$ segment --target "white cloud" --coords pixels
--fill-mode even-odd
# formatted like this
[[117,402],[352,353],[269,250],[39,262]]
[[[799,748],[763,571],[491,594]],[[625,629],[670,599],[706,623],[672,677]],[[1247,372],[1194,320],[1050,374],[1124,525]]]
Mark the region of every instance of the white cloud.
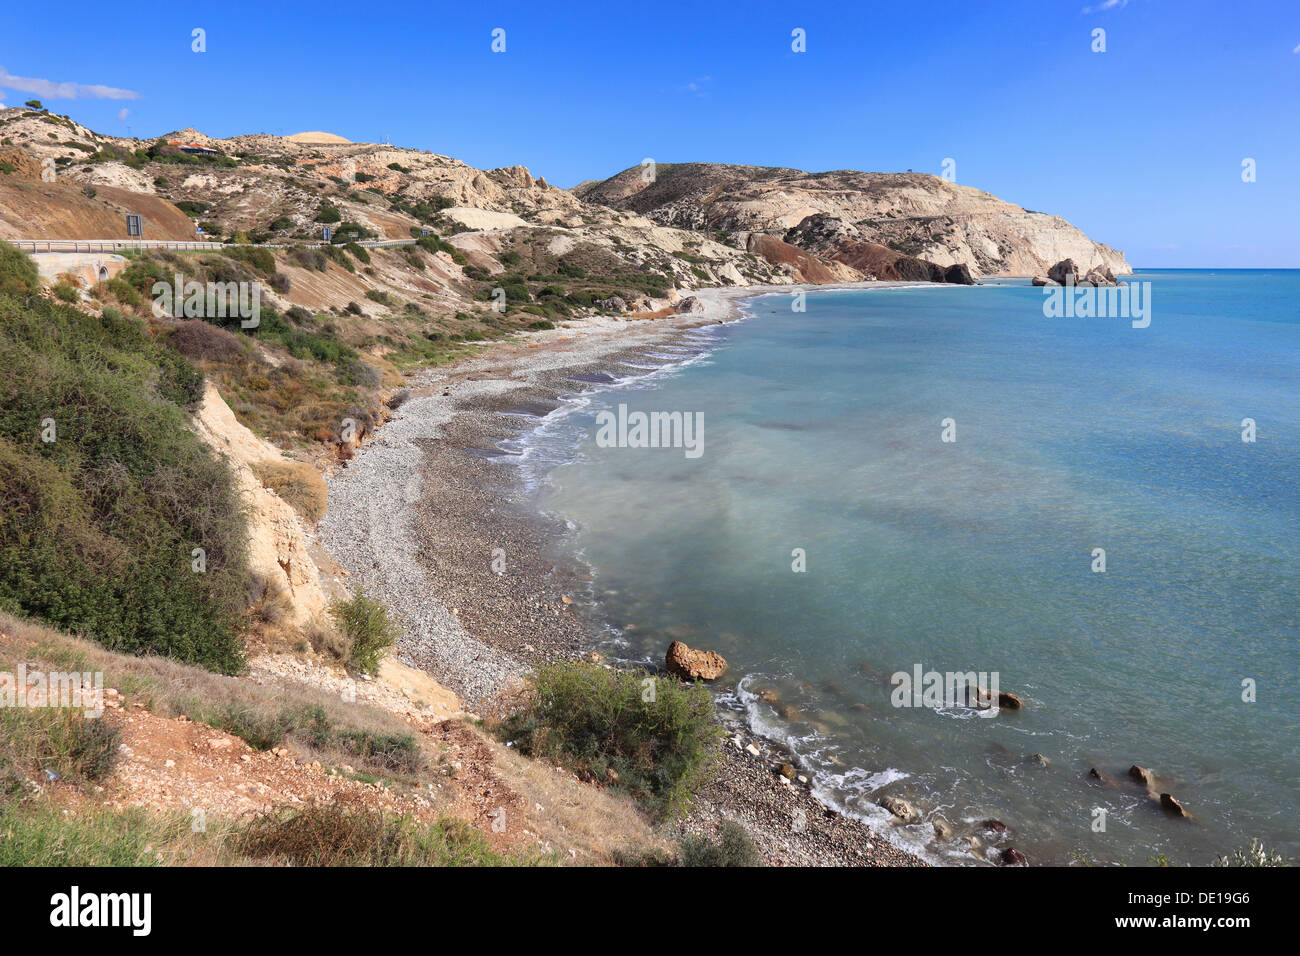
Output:
[[680,91],[690,93],[700,97],[706,96],[708,93],[707,87],[711,82],[711,76],[703,76],[691,81],[684,86],[680,88]]
[[117,115],[118,121],[125,121],[130,113],[129,109],[123,108]]
[[51,100],[84,98],[93,99],[136,99],[140,96],[137,92],[100,85],[90,85],[68,82],[57,82],[43,79],[22,77],[11,75],[4,67],[0,67],[0,86],[21,92],[34,94],[38,97]]
[[1082,12],[1086,14],[1104,11],[1127,6],[1128,0],[1103,0],[1103,2],[1095,7],[1085,7]]
[[1299,44],[1292,50],[1293,54],[1300,54],[1300,44]]

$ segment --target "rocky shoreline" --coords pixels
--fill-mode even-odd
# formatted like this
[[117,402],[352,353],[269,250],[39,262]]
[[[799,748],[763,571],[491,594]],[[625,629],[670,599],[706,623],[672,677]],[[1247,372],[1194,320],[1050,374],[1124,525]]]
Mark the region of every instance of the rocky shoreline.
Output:
[[[502,343],[450,367],[423,371],[411,382],[411,396],[385,426],[329,479],[331,504],[317,531],[320,543],[347,572],[350,585],[384,601],[406,633],[396,652],[401,662],[425,670],[457,693],[470,711],[479,710],[542,661],[579,657],[596,642],[595,627],[580,614],[589,581],[584,569],[555,563],[546,544],[564,530],[532,511],[521,493],[518,473],[503,461],[499,443],[531,430],[566,395],[583,390],[589,380],[628,373],[621,363],[660,367],[671,362],[645,354],[677,339],[688,329],[740,318],[737,300],[772,293],[793,293],[800,286],[699,291],[694,311],[653,320],[591,318],[520,341]],[[717,775],[703,788],[690,815],[675,827],[685,833],[713,833],[724,819],[734,819],[751,831],[765,860],[774,865],[926,865],[861,824],[821,805],[806,784],[784,779],[776,770],[787,758],[741,726],[730,724]],[[843,288],[883,288],[897,283],[843,284]]]

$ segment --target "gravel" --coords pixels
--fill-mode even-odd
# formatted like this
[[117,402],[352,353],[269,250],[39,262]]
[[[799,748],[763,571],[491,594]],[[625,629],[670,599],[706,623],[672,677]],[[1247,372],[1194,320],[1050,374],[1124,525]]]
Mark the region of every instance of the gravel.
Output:
[[[319,542],[348,573],[351,585],[384,602],[405,633],[396,650],[400,661],[427,671],[458,694],[468,710],[483,707],[543,661],[576,657],[595,643],[591,626],[578,615],[586,582],[583,570],[552,563],[545,543],[559,530],[533,511],[520,494],[516,474],[493,453],[498,442],[533,427],[529,417],[499,413],[528,406],[540,414],[580,386],[571,376],[606,371],[626,373],[617,363],[629,358],[640,366],[667,362],[647,355],[685,329],[738,316],[733,301],[760,290],[705,290],[697,294],[707,311],[652,323],[595,318],[494,347],[482,357],[419,373],[409,384],[411,398],[329,480],[329,508],[318,529]],[[752,834],[764,858],[773,865],[926,865],[859,822],[823,807],[805,785],[784,783],[775,769],[784,758],[741,726],[728,726],[719,770],[675,832],[713,835],[724,820],[736,820]],[[492,560],[504,556],[506,571],[498,574]],[[743,749],[752,743],[760,751],[757,757]]]

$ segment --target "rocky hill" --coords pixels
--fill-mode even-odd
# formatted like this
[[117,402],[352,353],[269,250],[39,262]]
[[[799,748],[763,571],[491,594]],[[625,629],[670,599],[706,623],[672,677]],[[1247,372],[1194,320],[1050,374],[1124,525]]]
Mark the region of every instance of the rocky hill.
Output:
[[657,164],[650,178],[641,166],[629,168],[607,180],[581,184],[574,192],[586,201],[635,212],[663,225],[713,232],[772,234],[806,251],[872,275],[880,256],[862,248],[873,244],[944,267],[964,264],[974,276],[1039,275],[1064,257],[1124,274],[1130,271],[1122,253],[1093,240],[1060,217],[1026,210],[981,191],[920,173],[873,173],[848,170],[818,173],[779,168],[709,164]]
[[[160,238],[190,238],[197,223],[207,237],[287,244],[320,240],[322,226],[359,238],[408,239],[430,229],[463,257],[471,280],[504,275],[549,276],[582,271],[606,278],[630,311],[668,307],[691,290],[709,286],[857,281],[871,278],[968,281],[968,276],[1039,275],[1061,259],[1128,272],[1123,254],[1092,240],[1060,217],[1024,210],[988,194],[929,175],[846,171],[808,173],[786,168],[712,164],[659,164],[648,177],[641,165],[570,191],[554,187],[521,165],[482,171],[450,157],[382,144],[351,143],[326,132],[282,137],[258,133],[216,140],[191,127],[147,141],[99,135],[67,117],[18,108],[0,111],[0,148],[9,158],[0,168],[0,238],[110,238],[124,232],[122,192],[137,194]],[[43,164],[53,167],[59,188],[37,204],[30,185]],[[452,299],[474,298],[463,276],[453,270],[439,290]],[[54,201],[63,190],[66,209]]]

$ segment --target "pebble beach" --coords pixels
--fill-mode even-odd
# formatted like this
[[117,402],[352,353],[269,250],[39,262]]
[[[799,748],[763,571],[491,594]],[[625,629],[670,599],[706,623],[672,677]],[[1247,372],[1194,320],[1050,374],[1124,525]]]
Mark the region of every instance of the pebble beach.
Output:
[[[738,319],[740,299],[796,287],[702,290],[695,311],[653,320],[592,317],[522,339],[496,344],[451,366],[423,371],[410,381],[408,399],[330,480],[329,508],[318,529],[318,541],[349,575],[349,585],[383,601],[405,633],[396,655],[456,692],[470,712],[486,707],[541,662],[584,656],[596,642],[592,623],[581,617],[586,571],[556,563],[545,544],[563,529],[530,508],[515,470],[498,445],[531,428],[566,395],[583,389],[585,380],[626,373],[625,361],[644,367],[668,362],[651,354],[693,327]],[[787,779],[775,770],[789,758],[739,726],[728,726],[718,770],[677,828],[686,833],[712,833],[728,818],[749,829],[766,861],[774,865],[925,865],[863,824],[820,805],[805,782]]]

